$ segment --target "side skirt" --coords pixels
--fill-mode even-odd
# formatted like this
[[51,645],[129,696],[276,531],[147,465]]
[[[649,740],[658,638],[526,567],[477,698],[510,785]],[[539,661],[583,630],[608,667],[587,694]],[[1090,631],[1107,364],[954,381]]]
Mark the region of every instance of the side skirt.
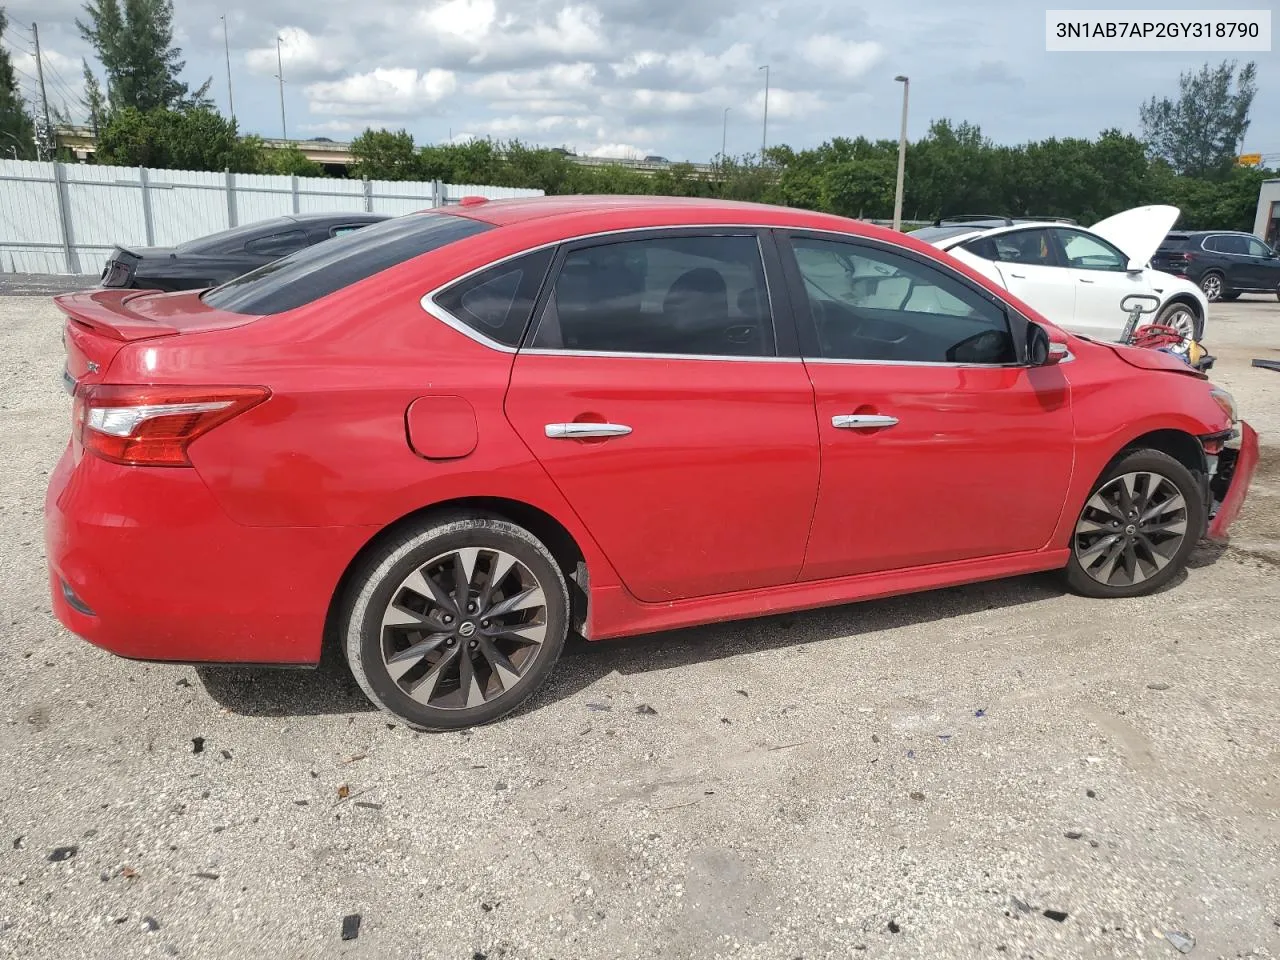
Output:
[[591,640],[601,640],[723,621],[736,620],[886,597],[1063,568],[1071,556],[1068,549],[1027,552],[959,561],[847,577],[787,584],[768,588],[662,603],[640,603],[620,586],[605,588],[592,593],[586,637]]

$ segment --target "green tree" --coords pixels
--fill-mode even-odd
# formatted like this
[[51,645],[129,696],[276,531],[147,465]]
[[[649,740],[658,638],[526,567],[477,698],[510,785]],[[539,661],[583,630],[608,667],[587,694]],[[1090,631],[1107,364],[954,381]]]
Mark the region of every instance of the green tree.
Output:
[[402,129],[394,133],[385,129],[374,130],[369,128],[351,142],[350,148],[354,161],[351,168],[352,175],[360,178],[384,180],[409,180],[419,177],[419,164],[412,135]]
[[1237,72],[1237,61],[1224,61],[1214,68],[1207,63],[1196,73],[1181,73],[1177,98],[1153,98],[1140,108],[1143,135],[1152,157],[1165,160],[1177,173],[1197,177],[1226,177],[1230,172],[1249,125],[1248,115],[1256,92],[1256,64],[1251,61]]
[[98,136],[97,163],[204,171],[265,172],[268,167],[259,138],[240,138],[235,123],[208,109],[138,111],[135,107],[114,110]]
[[325,177],[325,169],[321,164],[308,158],[297,146],[291,145],[285,148],[264,149],[261,165],[264,172],[281,175],[290,175],[304,177]]
[[97,78],[89,66],[87,60],[82,60],[84,92],[83,103],[87,110],[91,129],[96,139],[107,117],[108,103]]
[[179,77],[186,63],[181,58],[181,50],[173,45],[173,0],[89,0],[83,8],[89,22],[75,20],[82,38],[93,46],[107,75],[107,95],[114,108],[132,107],[144,112],[164,108],[196,108],[213,106],[208,94],[211,78],[193,92]]
[[[16,153],[18,159],[34,159],[36,155],[35,142],[35,125],[17,83],[15,71],[8,50],[0,45],[0,156],[11,157]],[[0,6],[0,33],[7,29],[8,21],[4,8]]]

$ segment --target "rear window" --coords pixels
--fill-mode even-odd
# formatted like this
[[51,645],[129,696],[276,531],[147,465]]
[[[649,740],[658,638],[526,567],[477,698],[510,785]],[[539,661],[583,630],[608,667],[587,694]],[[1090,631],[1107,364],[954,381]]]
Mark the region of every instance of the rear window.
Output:
[[953,237],[972,233],[981,228],[970,225],[946,226],[926,227],[911,231],[908,235],[924,242],[933,243]]
[[491,224],[453,215],[418,213],[387,220],[309,247],[243,275],[205,293],[202,300],[211,307],[240,314],[269,315],[295,309],[418,256],[494,228]]
[[1189,235],[1185,234],[1179,234],[1169,233],[1161,243],[1159,249],[1163,251],[1178,251],[1187,249],[1191,244],[1191,239]]

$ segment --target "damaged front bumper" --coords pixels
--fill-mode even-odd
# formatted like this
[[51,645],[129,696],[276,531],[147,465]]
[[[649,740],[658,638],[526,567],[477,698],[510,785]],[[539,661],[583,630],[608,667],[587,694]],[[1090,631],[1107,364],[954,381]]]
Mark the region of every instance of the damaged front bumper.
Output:
[[1238,437],[1228,442],[1215,454],[1207,454],[1210,469],[1209,484],[1209,522],[1205,537],[1212,542],[1225,542],[1228,538],[1227,531],[1238,515],[1245,499],[1259,459],[1259,446],[1257,432],[1246,422],[1240,420]]

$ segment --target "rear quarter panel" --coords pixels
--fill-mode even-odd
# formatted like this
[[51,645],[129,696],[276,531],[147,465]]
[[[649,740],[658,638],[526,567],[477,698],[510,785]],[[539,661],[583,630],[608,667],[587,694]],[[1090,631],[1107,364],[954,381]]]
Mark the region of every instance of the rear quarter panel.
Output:
[[[500,254],[488,233],[446,249],[450,256],[420,258],[289,313],[259,319],[233,330],[179,336],[129,345],[111,365],[112,382],[260,385],[272,391],[269,400],[197,440],[189,449],[192,463],[224,511],[236,522],[252,526],[359,526],[377,530],[425,507],[461,497],[503,497],[533,506],[555,517],[572,534],[592,565],[593,582],[613,583],[611,570],[587,533],[509,423],[502,408],[514,355],[478,343],[428,315],[419,304],[424,292]],[[465,397],[475,412],[478,441],[473,452],[461,458],[428,460],[415,453],[408,442],[406,414],[413,401],[424,396]]]

